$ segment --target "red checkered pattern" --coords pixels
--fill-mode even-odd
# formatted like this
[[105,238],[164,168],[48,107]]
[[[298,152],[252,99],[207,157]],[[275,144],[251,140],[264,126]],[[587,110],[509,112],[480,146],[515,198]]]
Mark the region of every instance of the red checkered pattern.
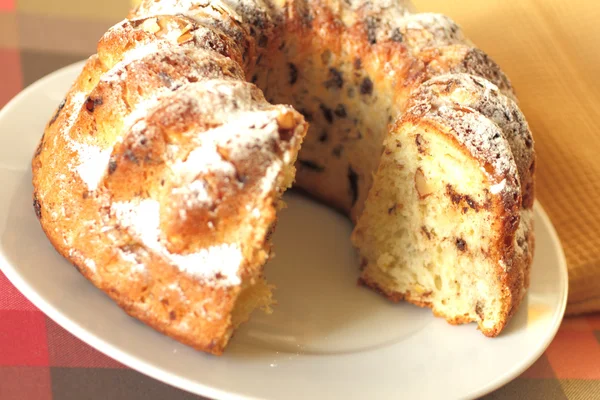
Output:
[[[175,399],[192,398],[190,394],[182,392],[138,374],[90,347],[60,327],[29,303],[9,282],[0,272],[0,400],[75,399],[106,399],[106,391],[96,392],[97,388],[106,385],[122,385],[113,398],[148,400],[148,393],[139,391],[137,385],[144,381],[144,387],[155,386],[149,398],[164,398]],[[517,394],[524,399],[538,398],[543,399],[563,398],[568,399],[600,399],[600,315],[565,319],[556,337],[542,357],[519,378],[487,397],[491,399],[511,399]],[[71,383],[77,388],[69,387],[69,379],[78,380]],[[68,393],[74,389],[78,397],[73,397]],[[155,397],[158,392],[162,397]],[[78,379],[86,379],[84,383]]]
[[[16,49],[0,48],[0,76],[11,77],[11,79],[3,79],[1,83],[2,84],[0,92],[0,107],[6,103],[20,91],[22,87],[22,77],[19,51]],[[0,2],[0,11],[3,4],[4,3]]]
[[15,0],[0,0],[0,11],[11,11],[15,9]]

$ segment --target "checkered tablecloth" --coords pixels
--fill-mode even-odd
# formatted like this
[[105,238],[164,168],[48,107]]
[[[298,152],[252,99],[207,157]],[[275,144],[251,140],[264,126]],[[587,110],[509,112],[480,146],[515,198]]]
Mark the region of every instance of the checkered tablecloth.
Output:
[[[0,400],[39,400],[124,399],[131,400],[172,399],[198,398],[163,384],[127,368],[83,343],[64,330],[29,303],[0,272]],[[25,87],[55,69],[82,59],[94,52],[96,41],[106,29],[125,15],[131,3],[124,0],[107,0],[100,2],[89,2],[78,0],[0,0],[0,108]],[[600,399],[600,314],[565,319],[557,336],[543,356],[523,375],[485,398],[490,399]]]

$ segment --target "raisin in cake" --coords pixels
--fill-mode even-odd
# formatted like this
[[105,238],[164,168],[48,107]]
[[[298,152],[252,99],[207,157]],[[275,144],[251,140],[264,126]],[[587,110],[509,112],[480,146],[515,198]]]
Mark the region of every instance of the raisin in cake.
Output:
[[128,313],[160,331],[199,350],[221,355],[236,328],[256,308],[270,309],[271,289],[263,277],[263,268],[271,253],[270,236],[275,229],[282,193],[292,185],[345,213],[356,225],[351,239],[361,258],[361,282],[390,298],[427,306],[453,324],[475,321],[486,336],[498,335],[518,307],[527,287],[533,249],[534,154],[532,137],[510,83],[499,67],[463,35],[458,25],[443,15],[416,12],[401,0],[157,0],[144,0],[127,18],[111,28],[100,40],[97,49],[48,123],[33,160],[34,206],[44,231],[57,250]]

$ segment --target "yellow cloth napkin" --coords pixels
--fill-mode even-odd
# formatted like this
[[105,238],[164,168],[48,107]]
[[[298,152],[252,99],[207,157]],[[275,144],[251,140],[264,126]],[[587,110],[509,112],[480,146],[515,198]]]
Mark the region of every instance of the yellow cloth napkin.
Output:
[[[469,38],[498,62],[511,79],[516,90],[520,105],[533,131],[537,156],[537,197],[549,215],[558,232],[566,253],[570,279],[567,313],[574,314],[600,310],[600,161],[600,74],[600,4],[594,1],[524,0],[413,0],[416,10],[445,13],[461,25]],[[140,0],[131,0],[134,5]]]

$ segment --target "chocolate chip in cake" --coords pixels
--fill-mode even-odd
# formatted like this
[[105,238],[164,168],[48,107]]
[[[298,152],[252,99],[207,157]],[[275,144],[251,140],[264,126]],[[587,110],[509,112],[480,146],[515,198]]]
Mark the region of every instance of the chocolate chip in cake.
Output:
[[431,237],[431,233],[424,224],[422,227],[421,225],[421,231],[430,241]]
[[282,141],[289,142],[293,136],[294,134],[294,129],[292,128],[285,128],[280,126],[278,130],[278,133],[279,137]]
[[38,193],[34,193],[33,203],[33,207],[36,215],[38,219],[41,219],[42,215],[41,210],[41,205],[38,199],[37,194]]
[[345,106],[342,104],[338,104],[335,109],[334,111],[335,115],[341,118],[345,118],[347,116],[347,112]]
[[66,103],[66,98],[62,100],[57,109],[56,112],[50,121],[48,126],[50,126],[55,122],[59,115],[61,111],[64,107]]
[[247,182],[248,178],[248,176],[247,175],[241,174],[237,171],[236,170],[235,177],[236,175],[236,179],[240,184],[244,184]]
[[453,204],[457,205],[464,201],[472,210],[479,211],[481,205],[475,201],[472,197],[468,195],[464,195],[457,192],[452,185],[448,184],[446,186],[446,193],[450,198]]
[[472,79],[473,83],[474,83],[478,86],[483,87],[481,88],[486,87],[477,79]]
[[268,38],[263,32],[259,38],[258,42],[258,46],[263,48],[267,46],[268,42]]
[[298,70],[294,63],[288,63],[289,71],[289,81],[290,85],[294,85],[297,81],[298,77]]
[[329,73],[328,80],[324,82],[324,86],[329,89],[335,88],[340,89],[343,87],[344,83],[343,76],[341,72],[335,68],[331,67],[333,68],[329,68]]
[[364,95],[371,95],[373,91],[373,83],[369,77],[365,77],[361,83],[360,86],[360,93]]
[[171,76],[166,73],[167,72],[161,71],[157,74],[159,78],[166,87],[170,88],[173,86],[174,82]]
[[362,63],[361,59],[357,57],[354,61],[353,64],[355,69],[361,69],[362,65]]
[[421,154],[428,154],[427,143],[420,133],[415,136],[415,143],[417,147],[418,152]]
[[367,17],[365,21],[365,25],[367,33],[367,37],[369,44],[375,44],[377,41],[377,20],[373,17]]
[[348,171],[348,176],[349,184],[351,199],[351,205],[354,206],[358,198],[358,177],[357,173],[353,170],[352,166],[349,166]]
[[323,130],[319,136],[318,139],[319,142],[323,143],[327,141],[328,139],[328,132],[325,130]]
[[100,97],[93,99],[90,97],[88,97],[85,104],[86,110],[90,112],[93,112],[97,106],[99,106],[103,104],[103,101],[101,97]]
[[403,40],[403,35],[399,28],[394,28],[391,35],[391,40],[395,42],[402,42]]
[[481,303],[478,300],[475,307],[475,311],[476,313],[482,321],[484,318],[483,307]]
[[323,104],[320,104],[320,109],[324,117],[329,124],[333,123],[333,111],[329,108]]
[[332,155],[337,158],[340,158],[343,151],[343,147],[342,145],[338,145],[334,147],[332,151]]
[[175,320],[176,318],[176,313],[174,311],[170,311],[169,314],[169,319],[171,320]]
[[311,112],[305,109],[299,109],[298,111],[304,116],[306,121],[310,123],[311,122],[313,121],[313,116]]
[[458,250],[462,252],[464,252],[466,249],[467,245],[465,241],[461,238],[457,238],[455,242],[455,244]]
[[311,14],[311,10],[307,7],[306,7],[301,14],[301,20],[304,26],[309,27],[307,28],[312,28],[312,23],[315,17]]
[[108,170],[109,174],[113,174],[116,171],[117,167],[117,163],[115,160],[111,159],[109,162],[108,166]]
[[361,140],[363,137],[362,132],[356,129],[350,128],[348,128],[347,130],[346,128],[344,140]]
[[308,160],[301,160],[300,158],[299,162],[301,166],[309,169],[315,172],[322,172],[326,169],[324,167],[312,161]]
[[479,208],[478,205],[470,196],[466,195],[465,198],[465,200],[471,209],[477,210]]
[[139,160],[132,150],[131,149],[127,149],[124,155],[124,156],[126,159],[136,164],[139,164]]

